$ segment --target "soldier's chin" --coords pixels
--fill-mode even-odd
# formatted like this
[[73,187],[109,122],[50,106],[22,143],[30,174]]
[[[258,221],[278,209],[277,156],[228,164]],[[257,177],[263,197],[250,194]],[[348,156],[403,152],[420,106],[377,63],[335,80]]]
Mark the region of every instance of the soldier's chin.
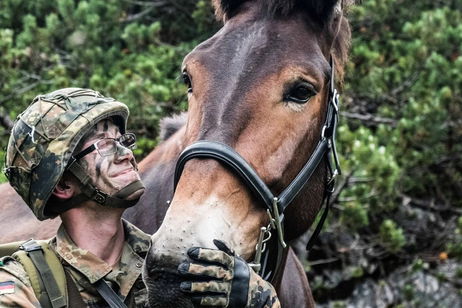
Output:
[[132,200],[136,200],[138,199],[144,194],[145,188],[142,188],[129,195],[129,196],[125,199],[130,201]]

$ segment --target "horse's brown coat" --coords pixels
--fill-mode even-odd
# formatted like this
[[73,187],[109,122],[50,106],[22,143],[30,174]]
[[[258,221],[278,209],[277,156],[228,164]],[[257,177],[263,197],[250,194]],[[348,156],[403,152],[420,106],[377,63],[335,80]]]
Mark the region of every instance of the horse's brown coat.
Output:
[[[220,15],[225,21],[223,28],[211,38],[197,46],[183,61],[183,72],[188,77],[189,101],[188,121],[183,138],[184,147],[198,140],[221,142],[231,147],[250,163],[260,177],[276,195],[288,185],[307,161],[320,138],[325,115],[330,75],[329,57],[335,58],[338,76],[343,72],[350,30],[335,0],[243,1],[222,0],[214,2]],[[216,238],[226,241],[239,255],[251,261],[260,228],[268,224],[268,217],[264,206],[258,204],[240,179],[215,160],[195,158],[186,163],[169,208],[160,228],[152,237],[153,244],[147,259],[145,277],[148,284],[150,304],[156,307],[192,307],[191,302],[177,289],[179,278],[175,273],[175,266],[187,258],[184,247],[192,246],[213,247],[212,240]],[[326,181],[326,166],[324,161],[319,166],[302,192],[298,195],[285,213],[285,233],[287,241],[297,237],[310,226],[321,205]],[[289,257],[287,265],[304,288],[292,300],[300,300],[296,307],[310,307],[314,303],[305,294],[310,294],[305,275],[293,258]],[[294,100],[292,94],[300,85],[314,93],[309,100]],[[292,307],[286,292],[291,292],[282,284],[280,290],[283,307]]]
[[[184,68],[192,78],[193,92],[190,96],[189,116],[187,125],[145,159],[140,165],[144,182],[148,188],[139,205],[127,211],[127,217],[146,231],[154,232],[164,220],[164,229],[156,239],[162,239],[152,247],[156,249],[172,239],[181,240],[191,235],[174,234],[182,227],[174,220],[187,214],[203,215],[199,207],[206,203],[205,211],[217,207],[225,226],[227,222],[236,237],[228,237],[233,247],[244,256],[249,258],[256,240],[257,228],[267,222],[266,215],[240,181],[215,161],[194,160],[187,163],[165,223],[164,216],[173,191],[173,169],[176,157],[185,146],[199,139],[219,141],[229,144],[250,162],[275,193],[280,192],[297,173],[312,151],[320,132],[320,127],[324,117],[330,54],[334,56],[339,75],[342,75],[349,38],[347,20],[332,13],[335,1],[282,0],[228,1],[217,1],[217,10],[226,21],[225,27],[213,38],[200,45],[185,61]],[[147,261],[148,286],[154,303],[177,306],[179,297],[186,308],[190,305],[176,288],[168,289],[168,283],[178,284],[174,269],[182,253],[163,254],[160,260],[153,250]],[[320,206],[325,175],[324,164],[316,172],[309,185],[289,208],[286,214],[286,235],[290,240],[308,228]],[[279,294],[284,307],[310,307],[314,305],[303,269],[293,253],[289,252]],[[286,102],[280,97],[287,87],[301,79],[309,83],[319,93],[304,106]],[[4,206],[4,213],[14,213],[21,202],[5,184],[0,189],[10,202]],[[16,218],[16,225],[24,228],[25,221],[33,221],[33,216],[21,215],[22,221],[14,214],[9,214],[5,229],[16,230],[8,226]],[[199,230],[205,230],[214,236],[227,235],[208,229],[205,215],[205,224],[198,225]],[[180,248],[191,244],[208,245],[207,239],[175,245]],[[194,230],[185,219],[189,232]],[[52,234],[54,226],[47,230],[39,228]],[[8,237],[0,235],[0,243]],[[159,277],[151,280],[152,272]],[[194,237],[203,231],[193,231]],[[164,251],[176,250],[173,246]],[[210,199],[210,192],[217,201]],[[151,211],[153,203],[157,211]],[[7,240],[19,239],[11,236]],[[23,205],[24,213],[29,213]],[[170,237],[165,237],[166,230]]]
[[0,244],[33,238],[38,239],[44,239],[52,237],[56,232],[59,226],[60,222],[59,218],[52,220],[39,222],[21,198],[9,184],[1,184],[0,189],[1,202],[0,211]]

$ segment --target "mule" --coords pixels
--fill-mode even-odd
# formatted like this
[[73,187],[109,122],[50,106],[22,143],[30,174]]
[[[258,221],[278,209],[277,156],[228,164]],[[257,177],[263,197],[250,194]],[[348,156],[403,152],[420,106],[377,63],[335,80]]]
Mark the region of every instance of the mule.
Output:
[[[184,79],[189,88],[189,110],[187,124],[154,151],[140,163],[140,170],[147,189],[139,204],[126,212],[126,217],[147,232],[154,232],[162,225],[153,238],[153,246],[145,266],[151,305],[155,307],[193,307],[177,288],[176,265],[185,258],[184,251],[190,246],[213,247],[210,240],[217,238],[224,240],[240,255],[252,262],[261,227],[268,225],[270,218],[260,201],[238,177],[219,162],[209,159],[194,159],[186,162],[173,197],[173,182],[176,160],[184,148],[198,140],[209,140],[226,144],[249,162],[264,183],[276,194],[284,190],[314,151],[326,116],[329,79],[331,73],[330,56],[334,59],[337,77],[341,80],[350,36],[348,23],[342,12],[341,3],[334,1],[214,1],[218,16],[225,21],[224,27],[213,37],[196,48],[184,61]],[[309,228],[322,203],[328,172],[327,163],[322,161],[304,187],[284,214],[284,241],[290,241]],[[281,273],[275,282],[283,307],[310,307],[314,305],[303,268],[291,250],[284,250]],[[40,237],[52,235],[59,221],[55,220],[39,229],[45,231]],[[0,189],[8,194],[7,202],[22,203],[5,184]],[[12,219],[8,221],[2,220],[4,231]],[[7,240],[23,239],[14,235]],[[22,228],[33,232],[38,228]]]
[[[332,145],[336,109],[333,73],[342,78],[350,37],[349,25],[343,13],[345,2],[330,0],[299,0],[245,1],[215,0],[214,4],[218,17],[224,20],[224,26],[212,37],[199,45],[185,57],[182,67],[184,81],[188,88],[188,117],[186,126],[172,138],[177,150],[187,148],[180,156],[176,167],[173,197],[160,227],[152,237],[152,246],[146,259],[144,277],[147,284],[150,307],[194,307],[190,299],[179,290],[178,264],[187,259],[186,250],[192,246],[215,248],[211,241],[218,239],[225,241],[236,253],[251,263],[277,287],[283,307],[313,307],[304,271],[292,271],[290,278],[284,270],[288,263],[295,262],[297,267],[302,267],[286,247],[286,242],[296,238],[308,229],[318,213],[336,170],[329,162]],[[269,236],[270,225],[272,238],[263,261],[258,257],[263,251],[261,238]],[[297,280],[305,289],[297,294],[290,293],[290,280]],[[327,140],[326,135],[330,130],[331,139]]]

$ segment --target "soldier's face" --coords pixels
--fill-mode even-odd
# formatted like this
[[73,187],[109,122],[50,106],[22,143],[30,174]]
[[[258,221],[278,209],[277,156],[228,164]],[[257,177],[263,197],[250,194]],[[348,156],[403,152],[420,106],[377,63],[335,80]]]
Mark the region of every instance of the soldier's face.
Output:
[[[131,183],[140,179],[137,169],[135,159],[131,150],[118,144],[117,145],[115,153],[105,156],[100,155],[98,151],[96,150],[83,157],[80,162],[86,170],[92,181],[95,186],[104,192],[113,195]],[[83,148],[90,146],[94,143],[103,138],[117,138],[121,136],[119,129],[110,119],[99,121],[94,127],[92,132],[88,134],[83,143]],[[126,199],[134,199],[140,196],[144,192],[141,190],[132,194]]]

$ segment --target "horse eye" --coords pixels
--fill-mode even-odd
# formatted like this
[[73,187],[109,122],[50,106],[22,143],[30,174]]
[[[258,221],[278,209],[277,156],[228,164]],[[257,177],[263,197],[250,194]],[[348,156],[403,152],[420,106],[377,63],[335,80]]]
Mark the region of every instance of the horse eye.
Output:
[[307,103],[311,97],[315,96],[317,94],[316,90],[314,90],[313,86],[309,84],[304,82],[305,83],[299,83],[290,89],[285,97],[285,100],[301,104]]
[[182,75],[183,83],[187,86],[188,90],[187,91],[188,93],[192,93],[192,84],[191,80],[189,76],[186,72],[183,72]]

